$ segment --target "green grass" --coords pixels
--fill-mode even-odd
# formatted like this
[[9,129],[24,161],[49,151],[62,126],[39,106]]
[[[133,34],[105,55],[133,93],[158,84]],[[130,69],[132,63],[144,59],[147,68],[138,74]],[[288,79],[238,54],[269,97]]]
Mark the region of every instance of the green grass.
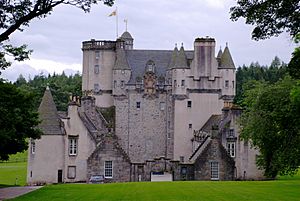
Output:
[[278,180],[276,181],[242,181],[238,182],[234,181],[226,182],[197,181],[189,182],[162,182],[126,183],[104,184],[74,184],[50,185],[15,199],[15,201],[28,201],[32,200],[55,201],[65,201],[67,200],[78,201],[82,200],[87,201],[93,200],[102,201],[153,201],[159,200],[164,201],[199,201],[203,200],[208,201],[240,201],[244,200],[259,201],[300,201],[300,180]]
[[14,185],[16,184],[16,178],[18,178],[17,181],[17,185],[25,185],[26,183],[26,176],[27,166],[27,162],[22,162],[14,163],[10,162],[6,162],[4,163],[0,163],[0,188],[2,187]]

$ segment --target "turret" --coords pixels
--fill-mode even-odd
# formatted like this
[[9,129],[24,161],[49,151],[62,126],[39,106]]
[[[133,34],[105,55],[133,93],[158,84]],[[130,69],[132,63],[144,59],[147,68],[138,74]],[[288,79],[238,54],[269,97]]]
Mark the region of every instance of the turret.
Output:
[[131,72],[131,70],[126,57],[125,46],[121,44],[124,42],[118,38],[117,43],[116,56],[116,60],[115,65],[113,69],[113,95],[125,95],[125,91],[126,85],[128,82],[130,78]]
[[120,39],[125,42],[124,44],[125,46],[123,47],[127,50],[129,50],[133,49],[133,40],[134,40],[130,33],[127,31],[126,31],[121,35]]

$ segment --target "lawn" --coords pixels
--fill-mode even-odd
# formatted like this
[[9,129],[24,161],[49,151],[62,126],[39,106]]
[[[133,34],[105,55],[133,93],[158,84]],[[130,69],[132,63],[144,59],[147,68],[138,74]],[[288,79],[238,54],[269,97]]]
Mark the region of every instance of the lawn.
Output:
[[51,185],[15,199],[15,201],[28,201],[32,200],[55,201],[64,201],[69,200],[76,201],[82,200],[87,201],[91,200],[106,201],[154,201],[158,200],[165,201],[199,201],[203,200],[208,201],[240,201],[244,200],[259,201],[300,201],[300,180],[278,180],[276,181],[247,181],[213,182],[209,181],[177,182],[158,182],[126,183],[104,184],[73,184]]
[[25,185],[26,183],[27,157],[27,151],[24,152],[11,155],[10,154],[9,161],[3,162],[0,163],[0,188],[3,187],[15,185]]
[[26,183],[26,178],[27,162],[16,162],[18,163],[12,162],[7,162],[3,163],[0,163],[0,188],[2,187],[14,185],[25,185]]

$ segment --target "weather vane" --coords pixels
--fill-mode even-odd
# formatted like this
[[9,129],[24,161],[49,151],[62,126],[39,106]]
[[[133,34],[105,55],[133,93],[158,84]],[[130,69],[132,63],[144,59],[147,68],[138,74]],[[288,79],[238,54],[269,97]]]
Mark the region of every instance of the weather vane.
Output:
[[126,33],[127,31],[127,27],[128,29],[127,25],[128,27],[128,19],[124,19],[125,27]]

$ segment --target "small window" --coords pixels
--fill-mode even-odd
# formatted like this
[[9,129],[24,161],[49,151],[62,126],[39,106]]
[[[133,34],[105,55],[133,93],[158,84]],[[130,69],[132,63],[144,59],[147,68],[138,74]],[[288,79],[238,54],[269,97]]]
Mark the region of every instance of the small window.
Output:
[[69,141],[69,154],[70,156],[74,156],[77,155],[77,138],[70,138]]
[[227,80],[225,80],[225,88],[228,88],[229,86],[229,81]]
[[94,72],[95,74],[99,74],[99,65],[95,65],[94,68]]
[[219,163],[214,161],[214,162],[209,163],[211,164],[211,180],[219,180]]
[[235,83],[236,82],[232,81],[232,88],[235,88]]
[[122,79],[121,84],[121,88],[124,88],[125,87],[125,83]]
[[104,177],[107,178],[112,178],[113,176],[113,166],[112,161],[105,161],[104,166]]
[[188,127],[190,129],[192,129],[192,124],[189,124]]
[[141,105],[141,102],[136,102],[136,108],[139,109],[140,109]]
[[117,82],[118,81],[114,80],[113,85],[114,88],[118,87],[117,86]]
[[165,102],[160,102],[160,110],[163,110],[161,111],[165,110]]
[[184,156],[180,156],[180,162],[182,162],[183,164],[184,160]]
[[100,84],[96,83],[94,85],[94,90],[95,92],[99,92],[100,88],[99,90],[99,85]]
[[35,154],[36,146],[34,141],[32,141],[31,144],[31,153],[34,154]]
[[171,123],[172,122],[168,121],[168,128],[171,128]]
[[185,87],[185,80],[181,80],[181,86],[184,87]]
[[167,134],[167,138],[170,139],[171,137],[171,133],[169,131]]
[[228,154],[232,157],[235,157],[235,142],[228,142],[227,145],[227,150]]
[[95,51],[95,58],[97,61],[100,57],[100,51]]
[[76,166],[68,166],[68,175],[67,175],[69,179],[75,179],[76,175]]
[[187,101],[187,107],[190,108],[192,107],[192,101]]
[[174,80],[174,86],[176,89],[177,85],[177,80]]
[[229,132],[229,136],[227,137],[235,137],[234,129],[230,129]]

